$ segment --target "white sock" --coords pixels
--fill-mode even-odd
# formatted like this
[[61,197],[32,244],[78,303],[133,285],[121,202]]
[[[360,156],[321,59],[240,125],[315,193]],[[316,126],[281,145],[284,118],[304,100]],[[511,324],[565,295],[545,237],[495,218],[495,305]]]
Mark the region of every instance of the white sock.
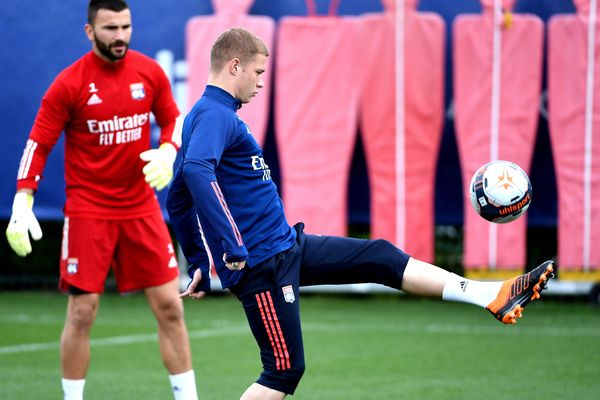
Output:
[[83,394],[85,382],[85,379],[75,380],[68,379],[62,378],[61,380],[63,391],[64,396],[64,400],[83,400]]
[[503,283],[502,281],[488,282],[470,280],[455,274],[451,274],[451,276],[446,283],[443,290],[442,299],[446,301],[452,301],[468,303],[478,305],[484,308],[490,304],[497,296]]
[[170,382],[172,387],[175,400],[198,400],[197,392],[196,388],[195,375],[193,369],[183,373],[173,375],[169,375]]

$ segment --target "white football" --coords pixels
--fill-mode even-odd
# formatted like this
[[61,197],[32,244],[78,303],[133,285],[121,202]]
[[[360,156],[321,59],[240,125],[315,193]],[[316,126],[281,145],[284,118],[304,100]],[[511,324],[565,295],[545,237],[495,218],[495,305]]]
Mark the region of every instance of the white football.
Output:
[[499,160],[488,163],[479,168],[472,177],[469,188],[470,200],[475,211],[486,220],[496,223],[505,223],[515,220],[526,212],[532,200],[532,187],[528,176],[517,164],[508,161]]

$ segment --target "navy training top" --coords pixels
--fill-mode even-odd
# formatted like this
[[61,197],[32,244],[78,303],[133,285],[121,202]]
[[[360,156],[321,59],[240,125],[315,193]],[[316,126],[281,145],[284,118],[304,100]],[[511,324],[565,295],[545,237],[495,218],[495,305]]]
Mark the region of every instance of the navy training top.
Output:
[[[241,102],[219,87],[207,85],[204,93],[185,118],[182,133],[181,159],[170,187],[167,200],[167,208],[174,231],[189,265],[188,273],[191,278],[196,268],[201,268],[203,278],[197,290],[208,290],[210,286],[209,269],[212,261],[224,289],[237,284],[245,272],[278,253],[291,248],[296,238],[296,232],[287,222],[282,203],[260,148],[247,125],[235,113],[241,106]],[[224,257],[227,262],[246,260],[246,268],[240,271],[231,271],[225,267]]]

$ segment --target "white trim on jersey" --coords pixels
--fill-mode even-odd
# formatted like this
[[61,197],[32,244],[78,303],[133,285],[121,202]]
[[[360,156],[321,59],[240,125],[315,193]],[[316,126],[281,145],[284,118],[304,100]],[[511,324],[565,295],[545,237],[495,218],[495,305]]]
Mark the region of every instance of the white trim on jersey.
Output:
[[242,237],[233,218],[226,202],[223,194],[217,182],[212,181],[211,185],[227,218],[235,235],[238,246],[242,246],[244,245]]
[[182,139],[182,133],[184,118],[180,115],[176,118],[175,123],[175,124],[171,137],[171,141],[177,145],[177,147],[181,147]]
[[68,256],[69,240],[69,217],[65,217],[64,219],[63,232],[61,251],[61,256],[62,260],[67,260]]
[[198,215],[196,213],[196,217],[199,230],[204,247],[209,259],[209,273],[210,275],[214,267],[214,261],[210,247],[209,247],[205,237],[204,231],[201,225]]
[[21,159],[17,176],[18,181],[19,180],[27,178],[35,151],[37,149],[38,143],[33,140],[29,139],[28,140]]

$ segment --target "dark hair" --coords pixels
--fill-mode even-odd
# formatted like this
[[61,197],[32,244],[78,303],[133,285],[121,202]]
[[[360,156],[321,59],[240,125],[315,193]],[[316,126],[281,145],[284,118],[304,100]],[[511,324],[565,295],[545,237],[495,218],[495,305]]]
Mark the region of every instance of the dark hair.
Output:
[[103,9],[107,9],[112,11],[119,12],[129,8],[127,2],[124,0],[90,0],[88,8],[88,23],[92,26],[96,17],[98,10]]
[[248,62],[257,54],[269,55],[268,49],[262,40],[251,32],[242,28],[233,28],[222,33],[212,46],[211,53],[211,71],[219,71],[226,63],[234,58],[238,58],[242,64]]

